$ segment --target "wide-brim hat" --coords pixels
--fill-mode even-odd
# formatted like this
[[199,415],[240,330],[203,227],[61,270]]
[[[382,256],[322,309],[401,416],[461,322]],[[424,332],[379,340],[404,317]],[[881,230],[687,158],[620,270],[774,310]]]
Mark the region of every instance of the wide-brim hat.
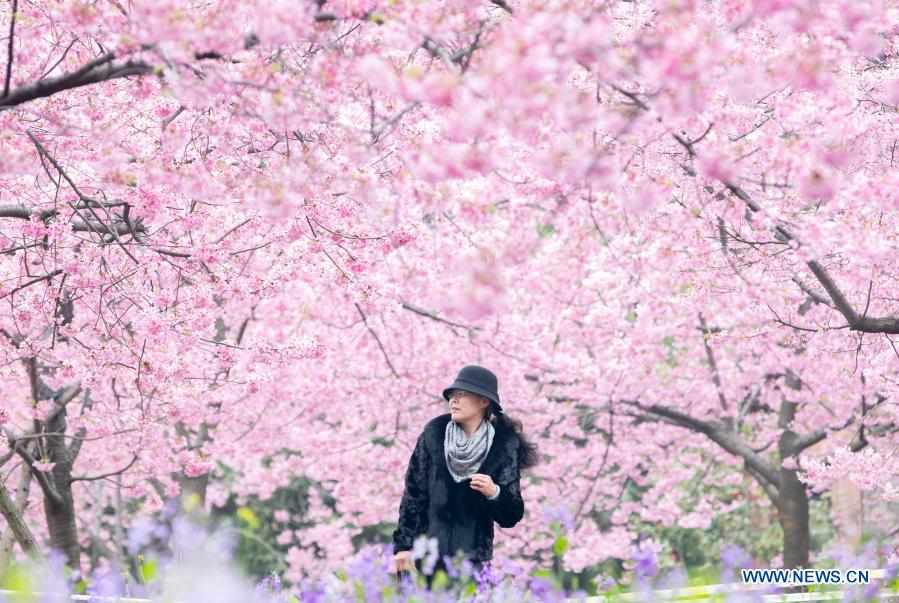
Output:
[[503,412],[498,393],[498,384],[496,375],[486,368],[476,365],[467,365],[460,370],[454,382],[448,387],[444,389],[442,395],[449,402],[449,392],[455,389],[459,389],[480,395],[492,401],[495,412],[499,413]]

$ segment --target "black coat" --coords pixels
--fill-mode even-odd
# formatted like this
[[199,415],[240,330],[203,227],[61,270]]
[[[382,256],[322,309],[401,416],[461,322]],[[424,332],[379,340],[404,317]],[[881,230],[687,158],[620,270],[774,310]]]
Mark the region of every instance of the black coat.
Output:
[[400,505],[398,526],[393,535],[394,551],[412,550],[415,538],[421,534],[438,538],[440,559],[447,554],[451,559],[459,548],[469,560],[481,562],[491,560],[493,555],[494,521],[504,528],[511,528],[523,518],[524,505],[520,490],[520,475],[518,463],[520,439],[514,431],[499,424],[494,424],[495,431],[490,450],[477,473],[488,474],[500,488],[498,499],[490,500],[483,494],[471,488],[469,479],[456,483],[450,474],[446,464],[444,448],[445,429],[451,418],[450,412],[430,420],[418,438],[405,475],[405,488]]

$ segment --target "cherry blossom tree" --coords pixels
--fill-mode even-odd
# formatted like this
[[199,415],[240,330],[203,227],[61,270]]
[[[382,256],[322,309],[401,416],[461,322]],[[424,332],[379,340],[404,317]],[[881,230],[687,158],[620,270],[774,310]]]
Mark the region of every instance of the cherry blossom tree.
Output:
[[[439,393],[460,366],[475,359],[499,374],[504,405],[537,438],[545,461],[524,478],[526,521],[498,537],[498,551],[545,564],[553,538],[541,530],[539,508],[567,504],[573,523],[566,568],[578,571],[607,557],[629,557],[632,516],[697,526],[743,502],[714,500],[684,517],[675,487],[706,457],[751,475],[777,508],[784,533],[784,565],[809,561],[808,500],[845,470],[867,490],[895,498],[896,483],[867,475],[862,466],[897,474],[895,380],[897,322],[891,270],[895,232],[896,4],[890,1],[731,0],[384,3],[369,1],[156,3],[15,1],[4,4],[8,51],[0,113],[0,234],[3,427],[10,447],[1,459],[19,494],[0,489],[0,504],[22,549],[45,537],[76,566],[91,541],[123,546],[91,518],[109,504],[127,522],[122,500],[139,501],[146,512],[186,490],[212,506],[232,491],[264,497],[299,473],[327,487],[338,502],[338,516],[316,505],[317,527],[305,534],[285,534],[293,576],[338,565],[355,530],[395,518],[405,464],[421,425],[445,407]],[[626,482],[652,485],[653,508],[621,500]],[[216,460],[241,475],[233,485],[216,480]],[[611,512],[612,528],[602,532],[594,518],[599,511]],[[326,544],[327,558],[313,556],[310,541]]]

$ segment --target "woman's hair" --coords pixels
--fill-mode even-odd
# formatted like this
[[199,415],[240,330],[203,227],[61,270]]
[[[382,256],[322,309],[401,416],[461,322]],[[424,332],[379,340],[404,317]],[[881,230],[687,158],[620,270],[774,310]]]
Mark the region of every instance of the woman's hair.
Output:
[[507,416],[504,412],[500,413],[495,412],[495,406],[491,400],[485,411],[485,419],[501,426],[516,434],[519,440],[519,446],[518,461],[519,471],[530,468],[537,465],[539,461],[537,445],[529,440],[524,434],[521,421]]

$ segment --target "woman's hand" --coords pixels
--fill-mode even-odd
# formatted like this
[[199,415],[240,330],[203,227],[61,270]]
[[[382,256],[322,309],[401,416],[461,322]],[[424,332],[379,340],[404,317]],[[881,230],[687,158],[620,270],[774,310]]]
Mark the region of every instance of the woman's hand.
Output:
[[497,487],[490,476],[485,474],[474,474],[471,478],[471,487],[484,495],[484,496],[489,497],[494,496],[497,492]]
[[394,558],[395,568],[395,572],[404,571],[411,571],[415,568],[411,558],[411,551],[407,550],[395,553]]

